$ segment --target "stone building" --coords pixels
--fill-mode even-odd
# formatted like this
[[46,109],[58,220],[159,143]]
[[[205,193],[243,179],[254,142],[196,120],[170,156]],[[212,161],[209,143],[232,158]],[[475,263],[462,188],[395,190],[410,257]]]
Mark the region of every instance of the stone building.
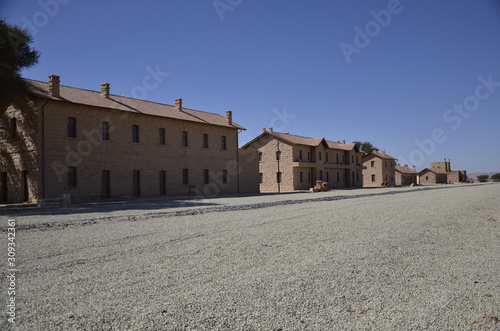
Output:
[[408,167],[408,165],[404,165],[404,166],[397,165],[395,168],[395,184],[396,186],[400,186],[411,185],[411,184],[416,185],[418,180],[418,174],[415,169],[415,165],[412,170],[412,168]]
[[242,149],[251,149],[258,152],[259,162],[260,192],[288,192],[296,190],[307,190],[314,186],[317,180],[327,181],[330,189],[362,187],[362,169],[361,160],[363,153],[359,151],[355,144],[348,144],[338,141],[329,141],[323,138],[313,138],[284,133],[273,132],[273,128],[264,128],[261,134],[243,146]]
[[[194,194],[209,197],[240,192],[258,192],[258,174],[247,180],[240,180],[241,168],[238,149],[238,133],[245,128],[232,121],[232,111],[226,111],[226,116],[185,108],[180,98],[175,100],[174,106],[110,94],[110,84],[103,83],[99,92],[60,85],[60,77],[51,75],[48,82],[29,81],[45,92],[37,92],[32,110],[21,110],[10,107],[0,119],[1,132],[0,139],[0,202],[38,201],[42,199],[60,198],[67,193],[75,201],[121,197],[185,196]],[[244,164],[247,173],[257,172],[258,162]]]
[[456,183],[465,182],[467,179],[467,174],[466,170],[461,170],[455,171],[451,170],[451,163],[450,159],[445,158],[444,161],[438,162],[431,162],[431,168],[435,169],[439,169],[447,173],[447,183]]
[[452,171],[451,168],[451,163],[450,159],[445,158],[444,161],[438,162],[431,162],[431,168],[427,168],[423,170],[419,173],[419,183],[423,185],[432,185],[450,183],[458,183],[467,181],[467,174],[466,170]]
[[419,177],[419,184],[422,185],[427,185],[446,184],[447,182],[447,173],[443,169],[435,168],[426,168],[421,171],[420,171],[418,175]]
[[363,173],[363,187],[374,187],[391,186],[395,186],[395,168],[397,159],[389,155],[387,155],[385,150],[382,150],[380,154],[376,151],[364,155],[362,160],[364,168]]

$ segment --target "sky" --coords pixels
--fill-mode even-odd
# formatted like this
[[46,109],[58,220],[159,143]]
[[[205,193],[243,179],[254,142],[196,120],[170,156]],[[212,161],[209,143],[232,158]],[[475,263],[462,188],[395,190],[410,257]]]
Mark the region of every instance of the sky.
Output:
[[405,164],[416,165],[418,171],[430,166],[430,162],[451,159],[451,170],[466,170],[470,172],[500,172],[500,152],[497,145],[500,135],[500,0],[375,0],[371,1],[351,0],[214,0],[110,1],[44,0],[34,1],[0,0],[0,17],[31,32],[34,38],[33,47],[41,52],[39,64],[22,72],[24,77],[45,82],[52,73],[61,76],[61,84],[100,92],[100,83],[110,82],[112,94],[128,96],[172,105],[175,98],[182,98],[185,107],[224,115],[226,110],[233,110],[233,120],[246,128],[239,136],[240,146],[259,135],[263,127],[273,127],[275,131],[311,137],[323,137],[328,140],[367,141]]

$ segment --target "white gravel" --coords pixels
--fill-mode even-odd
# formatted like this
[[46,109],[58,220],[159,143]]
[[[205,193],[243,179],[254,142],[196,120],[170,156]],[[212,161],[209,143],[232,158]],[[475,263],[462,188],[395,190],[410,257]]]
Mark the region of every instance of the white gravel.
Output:
[[[6,313],[0,324],[0,329],[25,330],[374,330],[451,330],[500,329],[500,184],[473,185],[447,185],[433,188],[369,189],[308,194],[271,195],[256,197],[167,202],[144,201],[144,205],[75,206],[65,209],[16,211],[14,216],[19,226],[16,239],[18,267],[16,299],[16,324],[7,323]],[[0,246],[7,256],[7,232],[0,232]],[[8,284],[5,280],[0,293],[6,297]],[[0,216],[5,231],[7,216]],[[6,280],[6,266],[0,276]]]

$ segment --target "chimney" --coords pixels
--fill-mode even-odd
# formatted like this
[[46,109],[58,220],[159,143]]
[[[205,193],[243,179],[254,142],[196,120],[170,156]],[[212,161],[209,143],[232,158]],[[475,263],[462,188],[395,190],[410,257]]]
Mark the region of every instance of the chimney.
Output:
[[267,131],[267,130],[264,126],[262,129],[262,133],[268,132]]
[[105,98],[109,98],[110,84],[108,83],[105,83],[101,84],[101,95],[105,97]]
[[284,134],[289,134],[289,132],[284,132]]
[[226,119],[228,124],[231,125],[233,124],[232,119],[232,112],[231,110],[227,110],[226,113]]
[[381,150],[381,154],[384,155],[386,155],[386,150]]
[[345,140],[342,140],[342,144],[345,144]]
[[413,165],[413,170],[416,171],[416,167],[417,166]]
[[60,76],[54,75],[50,75],[49,78],[49,94],[53,97],[59,98],[60,96]]
[[404,167],[407,168],[408,168],[408,164],[405,164]]
[[175,105],[178,111],[182,111],[182,100],[181,98],[177,98],[176,100],[175,98]]
[[273,127],[269,127],[269,131],[272,132],[273,132]]

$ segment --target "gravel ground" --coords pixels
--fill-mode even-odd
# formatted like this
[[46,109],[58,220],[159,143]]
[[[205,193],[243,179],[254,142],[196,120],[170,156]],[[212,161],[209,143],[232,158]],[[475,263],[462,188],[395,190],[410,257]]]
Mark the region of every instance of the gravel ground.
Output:
[[[47,210],[26,210],[11,212],[19,226],[16,237],[18,270],[16,281],[17,322],[12,326],[3,312],[0,328],[10,330],[370,330],[500,330],[500,184],[448,185],[436,188],[368,189],[308,194],[270,195],[257,197],[167,202],[146,201],[142,204],[87,206]],[[7,232],[0,233],[0,246],[7,256]],[[7,293],[6,268],[1,273],[4,298]],[[0,216],[5,231],[7,216]]]

